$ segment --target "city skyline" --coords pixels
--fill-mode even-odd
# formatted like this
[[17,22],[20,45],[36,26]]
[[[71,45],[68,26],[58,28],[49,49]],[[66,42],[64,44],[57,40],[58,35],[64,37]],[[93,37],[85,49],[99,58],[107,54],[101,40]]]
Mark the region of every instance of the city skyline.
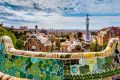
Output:
[[87,0],[48,0],[4,0],[0,0],[0,22],[3,22],[6,26],[10,26],[13,25],[18,28],[20,26],[27,26],[30,28],[34,28],[35,25],[39,25],[40,27],[38,28],[43,28],[66,29],[84,29],[85,31],[86,27],[85,22],[87,12],[90,16],[90,29],[92,30],[101,29],[105,27],[120,26],[120,6],[119,8],[120,1],[116,0],[91,0],[93,1]]

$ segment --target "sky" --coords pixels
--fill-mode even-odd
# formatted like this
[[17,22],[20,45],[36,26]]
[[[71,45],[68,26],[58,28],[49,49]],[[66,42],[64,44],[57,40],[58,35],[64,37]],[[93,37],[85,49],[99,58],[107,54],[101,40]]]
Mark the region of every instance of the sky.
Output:
[[101,28],[115,26],[120,26],[120,0],[0,0],[0,22],[2,22],[5,24],[3,25],[9,26],[13,25],[14,26],[17,28],[19,28],[19,26],[27,26],[30,28],[34,28],[35,25],[38,25],[40,29],[41,28],[45,28],[50,29],[48,28],[61,29],[86,29],[86,14],[89,14],[90,22],[90,26],[88,27],[92,30],[103,29]]

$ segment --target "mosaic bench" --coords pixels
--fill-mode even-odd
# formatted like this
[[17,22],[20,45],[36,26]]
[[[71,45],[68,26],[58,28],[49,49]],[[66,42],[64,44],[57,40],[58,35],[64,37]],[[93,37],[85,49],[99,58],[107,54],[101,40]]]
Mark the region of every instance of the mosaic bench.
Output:
[[[0,48],[0,79],[5,80],[21,80],[25,79],[44,80],[75,80],[73,79],[78,80],[87,79],[85,80],[91,79],[89,80],[93,79],[106,78],[106,77],[115,75],[120,73],[120,70],[118,64],[115,59],[117,52],[116,54],[117,45],[119,40],[116,38],[111,39],[108,44],[105,50],[98,52],[90,52],[72,53],[64,53],[56,52],[58,53],[42,52],[36,52],[20,50],[15,49],[12,42],[11,38],[7,36],[3,36],[1,37]],[[109,73],[112,73],[108,75],[105,75]],[[89,78],[88,76],[89,74]]]

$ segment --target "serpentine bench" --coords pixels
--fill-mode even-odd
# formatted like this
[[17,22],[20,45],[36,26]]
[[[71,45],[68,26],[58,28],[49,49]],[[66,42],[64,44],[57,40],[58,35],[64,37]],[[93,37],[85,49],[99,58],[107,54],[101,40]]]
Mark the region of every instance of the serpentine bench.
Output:
[[[2,36],[0,40],[1,47],[0,56],[0,62],[1,60],[0,67],[1,65],[0,71],[4,73],[0,73],[0,79],[5,80],[17,80],[29,79],[42,80],[40,79],[47,80],[60,80],[64,79],[64,75],[81,75],[89,73],[97,73],[104,72],[105,70],[103,65],[108,64],[114,65],[115,67],[110,68],[113,69],[117,66],[116,65],[114,60],[116,45],[118,44],[119,40],[120,39],[114,38],[113,38],[109,41],[107,46],[105,49],[105,50],[98,52],[86,52],[70,53],[52,52],[53,53],[47,52],[36,52],[20,50],[15,49],[12,42],[11,38],[7,36]],[[16,77],[19,77],[19,79],[15,78]],[[14,77],[11,76],[16,76]],[[8,74],[10,75],[7,75]]]

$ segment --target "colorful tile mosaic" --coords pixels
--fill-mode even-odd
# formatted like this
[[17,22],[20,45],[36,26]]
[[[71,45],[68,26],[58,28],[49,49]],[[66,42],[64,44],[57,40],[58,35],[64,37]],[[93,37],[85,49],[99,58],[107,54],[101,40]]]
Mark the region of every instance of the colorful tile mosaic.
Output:
[[[99,73],[108,72],[114,70],[117,68],[120,68],[114,63],[116,63],[114,58],[116,53],[114,52],[116,45],[117,41],[115,42],[116,39],[112,39],[105,50],[101,52],[94,52],[76,53],[48,53],[38,52],[34,52],[19,50],[14,49],[14,48],[11,41],[10,42],[10,38],[7,37],[3,38],[3,40],[5,42],[0,43],[0,72],[2,72],[16,77],[29,79],[38,80],[61,80],[69,78],[68,80],[70,80],[71,77],[75,77],[77,79],[83,79],[83,77],[87,75],[88,76],[88,74],[94,76],[95,79],[100,77],[95,75]],[[94,77],[89,78],[87,77],[86,79],[93,78]],[[78,58],[79,56],[79,60]]]

